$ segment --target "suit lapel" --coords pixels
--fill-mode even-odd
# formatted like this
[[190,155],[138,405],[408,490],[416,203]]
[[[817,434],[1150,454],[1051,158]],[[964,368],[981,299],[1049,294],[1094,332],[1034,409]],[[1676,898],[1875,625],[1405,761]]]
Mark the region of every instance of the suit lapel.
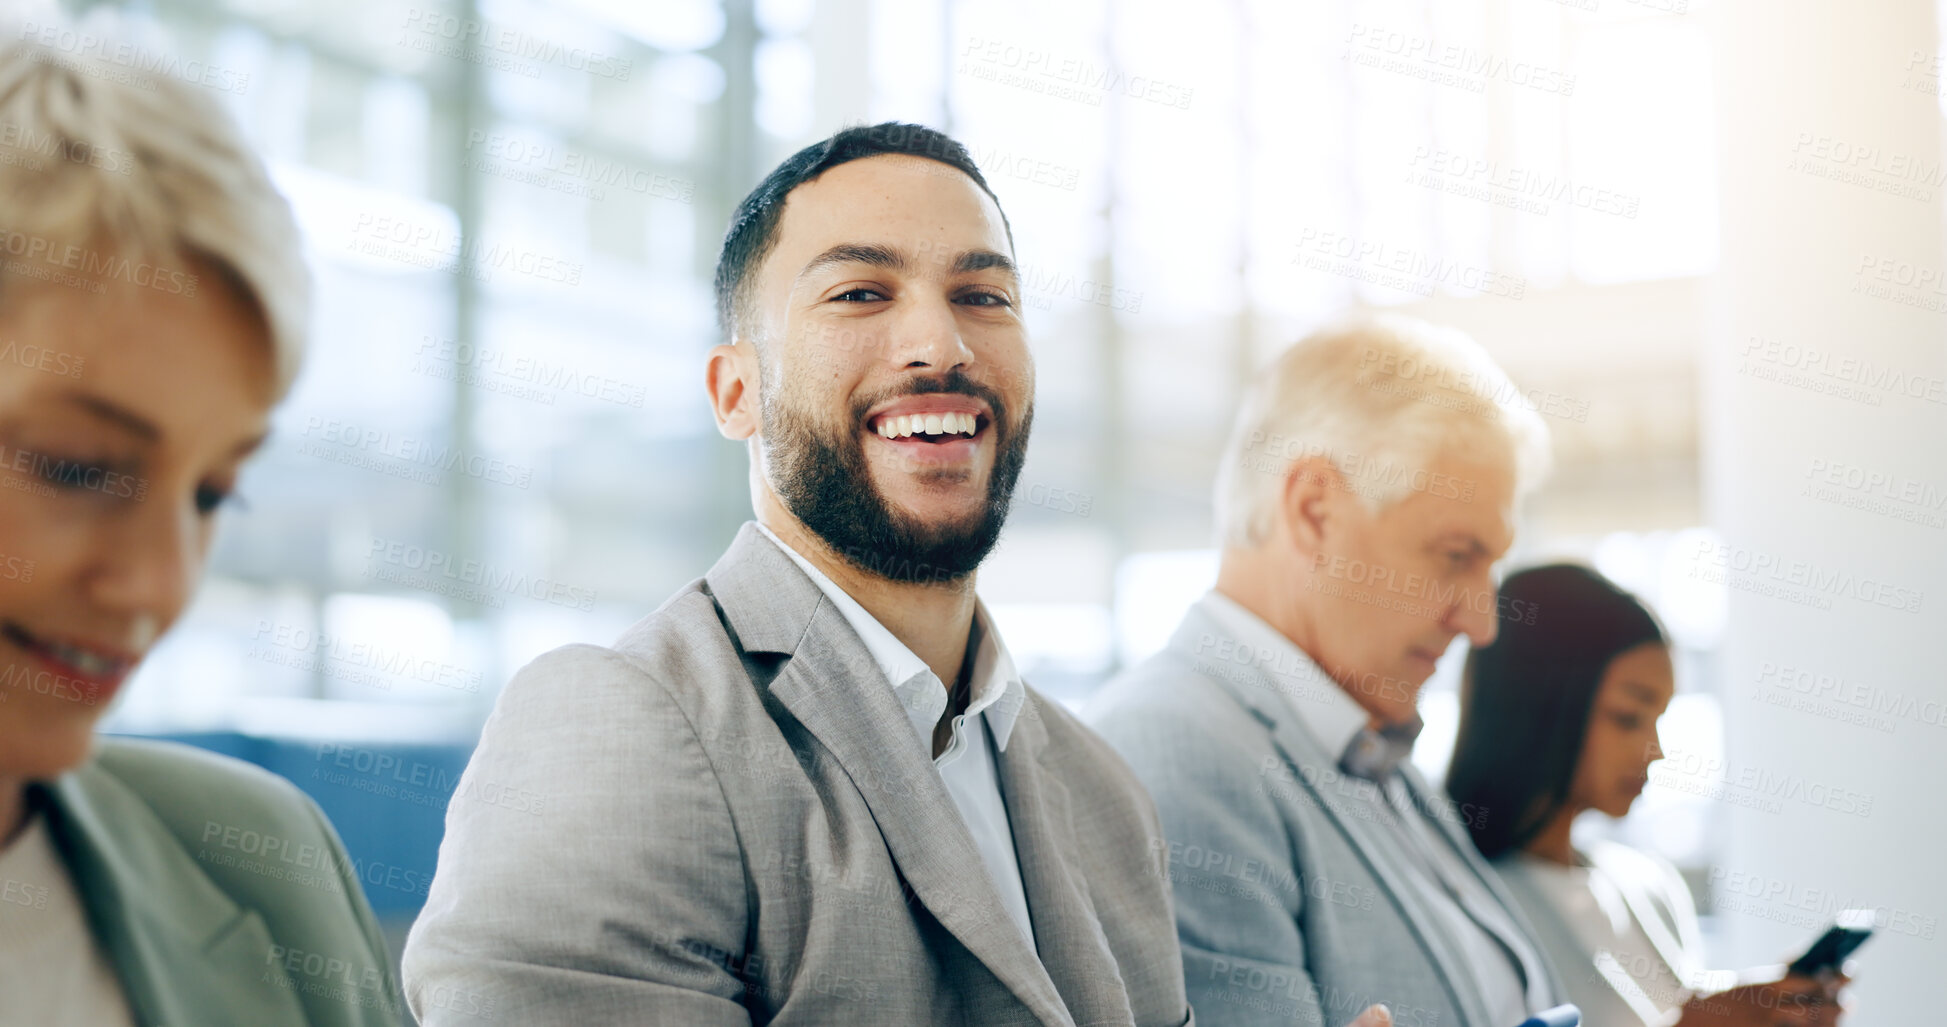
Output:
[[[1414,804],[1423,811],[1434,811],[1428,817],[1452,852],[1469,870],[1517,931],[1526,935],[1521,939],[1502,939],[1504,945],[1515,955],[1532,994],[1540,989],[1533,987],[1537,983],[1543,985],[1550,1000],[1558,1000],[1565,992],[1552,967],[1538,946],[1531,944],[1535,931],[1499,877],[1480,856],[1470,837],[1464,834],[1452,815],[1440,815],[1442,808],[1451,814],[1451,802],[1436,792],[1413,767],[1402,767],[1402,775]],[[1498,934],[1486,924],[1481,924],[1483,930]],[[1532,955],[1532,960],[1522,957],[1524,950]]]
[[1002,904],[971,835],[891,687],[856,634],[808,577],[750,523],[705,578],[746,652],[778,652],[791,657],[770,683],[770,691],[828,751],[865,801],[893,859],[918,901],[1044,1023],[1066,1025],[1073,1023],[1054,984]]
[[[1298,719],[1283,695],[1284,686],[1257,666],[1239,667],[1240,678],[1207,674],[1271,729],[1273,742],[1294,773],[1297,785],[1309,792],[1313,805],[1325,812],[1384,891],[1410,933],[1415,937],[1464,1023],[1487,1023],[1487,1010],[1476,988],[1457,986],[1469,976],[1455,945],[1420,899],[1393,850],[1396,841],[1379,833],[1377,826],[1345,809],[1348,803],[1367,800],[1328,792],[1320,783],[1347,780],[1337,763]],[[1195,667],[1200,637],[1227,635],[1222,626],[1194,606],[1170,642],[1170,647]],[[1321,671],[1317,687],[1336,687]],[[1382,794],[1374,800],[1389,806]],[[1361,788],[1378,786],[1357,782]]]
[[88,911],[91,928],[110,956],[138,1022],[195,1023],[300,1023],[306,1014],[282,969],[272,961],[273,940],[259,916],[238,906],[203,871],[143,802],[106,773],[86,767],[60,779],[46,790],[51,829]]
[[1072,861],[1077,848],[1068,787],[1040,763],[1047,746],[1046,726],[1038,709],[1045,700],[1032,694],[998,760],[1000,780],[1041,962],[1053,980],[1074,1020],[1079,1023],[1134,1022],[1124,984],[1089,894],[1086,881]]
[[[1273,740],[1291,766],[1317,768],[1322,773],[1294,775],[1311,794],[1316,805],[1324,809],[1384,889],[1437,972],[1448,995],[1468,1023],[1487,1023],[1489,1016],[1476,988],[1457,986],[1468,978],[1468,970],[1453,947],[1457,944],[1437,921],[1437,915],[1425,906],[1393,848],[1397,841],[1380,833],[1378,826],[1363,818],[1350,815],[1345,806],[1348,801],[1366,801],[1328,794],[1319,784],[1325,770],[1340,775],[1336,762],[1323,760],[1323,750],[1302,726],[1288,717],[1275,724]],[[1382,795],[1374,800],[1391,808]]]

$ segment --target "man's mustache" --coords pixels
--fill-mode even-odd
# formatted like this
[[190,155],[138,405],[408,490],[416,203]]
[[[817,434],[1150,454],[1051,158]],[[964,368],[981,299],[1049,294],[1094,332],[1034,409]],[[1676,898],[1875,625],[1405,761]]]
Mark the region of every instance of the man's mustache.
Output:
[[973,379],[957,368],[944,375],[912,375],[874,395],[855,400],[852,419],[854,424],[861,423],[873,408],[892,400],[917,395],[959,394],[982,400],[993,413],[993,423],[998,434],[1005,434],[1011,426],[1007,413],[1007,405],[997,390]]

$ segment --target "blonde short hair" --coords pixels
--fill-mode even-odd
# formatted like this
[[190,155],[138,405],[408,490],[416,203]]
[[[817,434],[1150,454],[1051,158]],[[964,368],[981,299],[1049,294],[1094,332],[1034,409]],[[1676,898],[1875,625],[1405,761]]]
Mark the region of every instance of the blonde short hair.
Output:
[[205,88],[141,66],[159,62],[110,60],[110,56],[135,47],[107,35],[115,26],[78,28],[53,19],[16,16],[0,19],[0,258],[11,272],[0,279],[7,286],[26,280],[75,280],[68,270],[120,278],[181,295],[199,287],[184,265],[195,260],[212,267],[259,311],[269,331],[277,396],[287,392],[302,362],[311,286],[290,206],[273,186],[261,160],[246,146],[236,125]]
[[1350,319],[1310,335],[1275,358],[1249,388],[1219,468],[1215,500],[1219,532],[1224,544],[1249,547],[1260,543],[1271,528],[1286,478],[1294,462],[1313,457],[1328,458],[1371,510],[1377,511],[1427,484],[1426,467],[1449,453],[1507,459],[1513,464],[1518,495],[1536,485],[1548,466],[1548,432],[1538,413],[1479,344],[1462,332],[1393,313]]

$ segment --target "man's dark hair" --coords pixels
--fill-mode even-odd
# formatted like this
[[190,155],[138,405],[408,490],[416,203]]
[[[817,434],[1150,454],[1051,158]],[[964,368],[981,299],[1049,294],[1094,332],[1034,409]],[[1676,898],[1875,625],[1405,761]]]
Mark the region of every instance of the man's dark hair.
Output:
[[[805,147],[778,165],[743,199],[734,212],[722,246],[714,280],[718,325],[726,342],[732,340],[736,313],[746,298],[754,272],[776,243],[777,226],[788,194],[798,186],[816,179],[829,169],[856,160],[886,154],[910,155],[933,160],[964,173],[1000,206],[998,200],[963,145],[943,133],[920,125],[887,121],[878,125],[849,127],[820,142]],[[1011,227],[1002,211],[1003,225],[1012,247]]]

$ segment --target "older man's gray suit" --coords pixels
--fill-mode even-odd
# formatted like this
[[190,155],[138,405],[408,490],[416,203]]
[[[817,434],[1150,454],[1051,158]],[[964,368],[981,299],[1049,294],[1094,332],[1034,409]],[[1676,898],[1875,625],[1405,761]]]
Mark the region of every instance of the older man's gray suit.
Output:
[[[544,655],[515,676],[501,697],[452,803],[429,901],[408,942],[403,966],[411,1008],[426,1023],[745,1025],[1175,1025],[1189,1022],[1158,822],[1151,803],[1119,757],[1058,705],[1033,692],[997,765],[1035,935],[1032,946],[1006,913],[968,830],[888,683],[840,613],[782,551],[748,524],[716,566],[606,648],[576,644]],[[534,801],[495,805],[494,795],[529,795]]]
[[[1246,655],[1237,662],[1220,623],[1194,607],[1164,650],[1106,687],[1089,709],[1089,722],[1128,759],[1157,802],[1167,836],[1188,994],[1203,1027],[1343,1026],[1371,1003],[1387,1003],[1398,1027],[1515,1027],[1491,1022],[1463,958],[1408,881],[1401,854],[1374,820],[1391,812],[1373,783],[1346,775],[1295,715],[1282,691],[1337,687],[1307,662],[1299,673],[1279,673]],[[1461,813],[1407,765],[1400,770],[1413,801],[1486,888],[1519,925],[1520,917],[1462,829]],[[1551,974],[1544,973],[1544,993],[1561,994]]]

